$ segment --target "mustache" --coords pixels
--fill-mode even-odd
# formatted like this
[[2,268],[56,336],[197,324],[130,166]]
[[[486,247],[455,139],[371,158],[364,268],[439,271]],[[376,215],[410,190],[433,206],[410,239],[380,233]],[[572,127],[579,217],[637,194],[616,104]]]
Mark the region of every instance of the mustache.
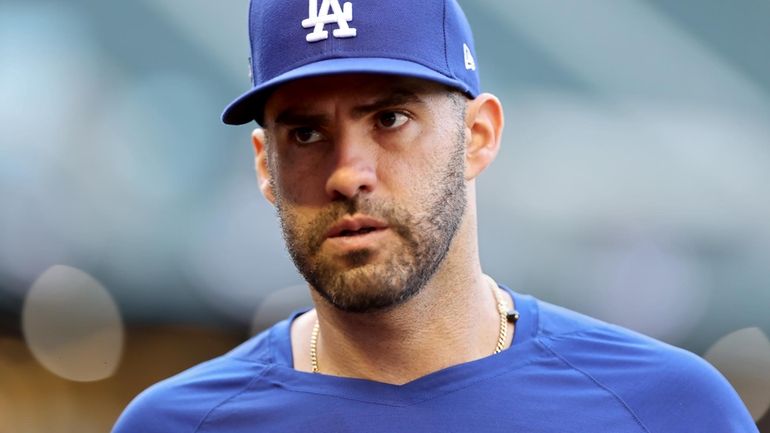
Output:
[[408,240],[412,237],[409,228],[409,218],[406,213],[400,212],[394,207],[366,198],[356,197],[333,202],[309,222],[303,230],[308,241],[307,245],[312,253],[318,252],[330,227],[342,218],[349,215],[362,214],[385,221],[389,228]]

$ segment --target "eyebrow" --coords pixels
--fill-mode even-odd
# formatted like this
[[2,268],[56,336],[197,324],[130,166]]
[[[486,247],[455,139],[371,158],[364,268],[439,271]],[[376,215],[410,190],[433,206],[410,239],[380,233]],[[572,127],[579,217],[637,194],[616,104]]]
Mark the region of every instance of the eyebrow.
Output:
[[[368,114],[390,107],[408,104],[423,104],[426,102],[415,93],[411,91],[403,89],[397,89],[387,95],[370,103],[355,106],[352,110],[352,116],[355,118],[361,118]],[[301,109],[291,107],[277,114],[275,121],[276,125],[290,126],[299,125],[321,125],[330,123],[330,116],[323,114],[306,114],[301,112]]]
[[424,104],[424,101],[416,93],[406,90],[398,89],[386,96],[371,103],[354,107],[352,111],[355,118],[359,118],[371,113],[390,107],[408,104]]
[[321,125],[329,123],[329,116],[325,115],[306,114],[296,111],[292,108],[283,111],[276,117],[275,124],[278,125],[288,126],[305,125]]

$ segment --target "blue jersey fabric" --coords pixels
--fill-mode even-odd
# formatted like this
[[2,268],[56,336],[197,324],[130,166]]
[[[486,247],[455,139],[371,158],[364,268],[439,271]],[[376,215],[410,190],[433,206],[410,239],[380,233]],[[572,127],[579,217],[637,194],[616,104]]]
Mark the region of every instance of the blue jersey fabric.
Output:
[[291,432],[304,433],[483,432],[570,433],[621,432],[674,433],[678,432],[721,433],[758,432],[756,425],[734,390],[718,372],[698,356],[644,336],[511,291],[520,315],[511,347],[497,355],[443,369],[403,385],[392,385],[364,380],[300,372],[293,369],[289,324],[299,313],[256,336],[229,353],[185,371],[144,391],[126,408],[112,433],[220,433]]

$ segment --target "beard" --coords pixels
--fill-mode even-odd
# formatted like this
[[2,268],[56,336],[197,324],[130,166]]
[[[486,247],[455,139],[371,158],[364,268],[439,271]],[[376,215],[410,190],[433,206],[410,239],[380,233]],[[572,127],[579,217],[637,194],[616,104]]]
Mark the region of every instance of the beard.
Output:
[[[313,289],[334,306],[342,311],[358,313],[387,310],[404,303],[418,294],[433,276],[445,258],[464,215],[467,203],[464,175],[465,153],[464,129],[459,130],[447,164],[428,183],[421,202],[426,204],[414,212],[392,203],[377,201],[364,194],[331,203],[309,221],[302,222],[273,185],[276,198],[276,207],[287,248],[296,267]],[[320,253],[329,228],[341,218],[357,213],[365,214],[384,221],[397,237],[397,243],[385,259],[372,262],[372,258],[380,253],[367,248],[354,251],[344,255],[342,260],[335,261]]]

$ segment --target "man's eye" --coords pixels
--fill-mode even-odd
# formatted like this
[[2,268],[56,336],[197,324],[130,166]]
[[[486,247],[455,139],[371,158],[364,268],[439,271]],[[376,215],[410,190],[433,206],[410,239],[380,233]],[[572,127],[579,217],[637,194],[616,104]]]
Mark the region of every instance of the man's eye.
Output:
[[387,112],[380,114],[377,120],[378,126],[385,129],[392,129],[400,127],[404,124],[409,120],[408,116],[402,113],[398,112]]
[[298,128],[293,131],[293,136],[296,141],[301,144],[311,144],[320,141],[324,138],[322,134],[316,130],[312,128],[307,127],[305,128]]

